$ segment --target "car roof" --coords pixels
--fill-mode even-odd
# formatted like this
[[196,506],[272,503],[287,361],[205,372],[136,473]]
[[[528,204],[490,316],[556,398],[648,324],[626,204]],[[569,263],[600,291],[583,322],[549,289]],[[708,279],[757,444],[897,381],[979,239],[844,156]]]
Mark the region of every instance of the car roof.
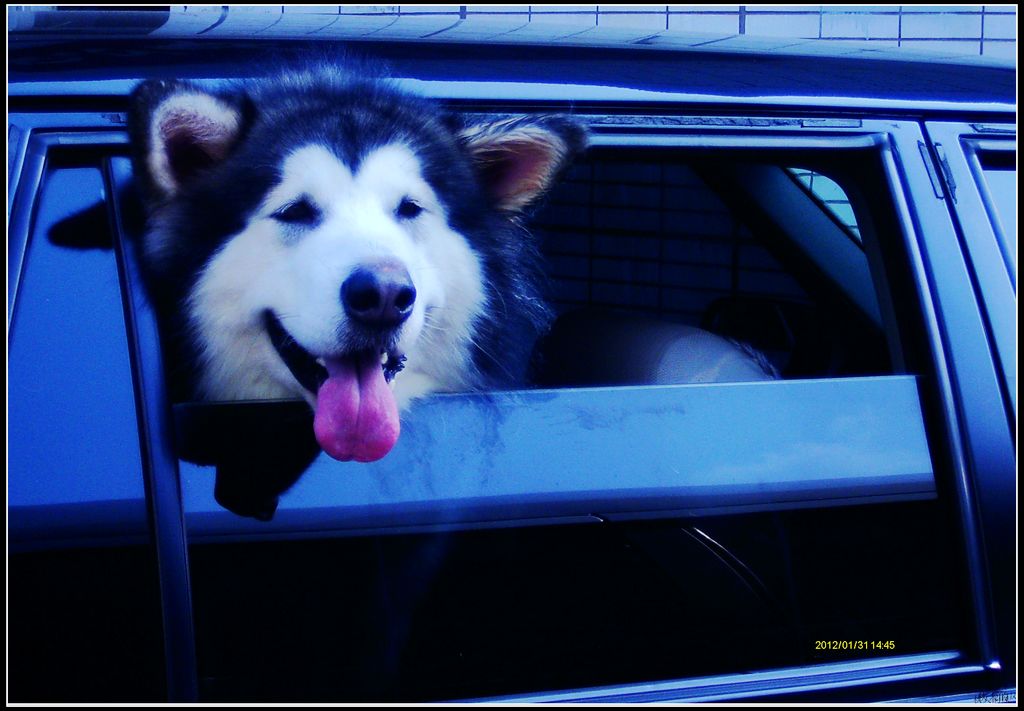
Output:
[[[155,75],[208,79],[264,74],[267,66],[309,56],[320,59],[357,56],[381,62],[391,75],[415,81],[450,84],[442,94],[450,98],[519,98],[526,101],[565,100],[748,102],[767,105],[800,104],[862,108],[866,105],[943,108],[982,107],[1005,111],[1016,105],[1016,67],[1012,60],[930,54],[904,49],[881,49],[869,43],[686,33],[673,30],[655,32],[599,27],[567,34],[564,27],[532,24],[529,32],[489,32],[484,18],[473,19],[471,33],[460,22],[429,33],[439,18],[403,14],[382,29],[369,30],[353,17],[311,34],[298,25],[276,22],[256,32],[251,8],[216,7],[175,14],[103,11],[66,13],[25,9],[13,17],[9,39],[9,91],[14,95],[45,93],[47,82],[76,80],[80,82],[130,82]],[[72,92],[126,94],[131,84],[108,84],[89,87],[78,85]],[[69,87],[50,87],[48,91],[67,94]]]

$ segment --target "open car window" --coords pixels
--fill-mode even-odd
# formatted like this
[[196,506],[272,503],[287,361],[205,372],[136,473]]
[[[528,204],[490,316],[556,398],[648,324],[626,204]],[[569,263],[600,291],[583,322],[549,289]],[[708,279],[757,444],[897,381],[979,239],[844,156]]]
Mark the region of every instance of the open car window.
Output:
[[[545,253],[556,320],[550,334],[536,345],[533,369],[535,390],[437,396],[413,406],[403,420],[403,435],[393,455],[371,465],[338,464],[321,453],[281,498],[272,522],[245,520],[226,511],[214,497],[216,486],[232,486],[225,472],[248,472],[264,441],[280,444],[286,421],[305,427],[304,404],[179,403],[175,406],[187,513],[193,538],[331,529],[343,532],[421,527],[663,517],[745,507],[762,510],[863,500],[913,499],[934,494],[933,470],[915,379],[899,324],[881,248],[865,249],[823,204],[789,176],[786,168],[799,160],[836,175],[865,206],[878,156],[867,140],[839,135],[831,151],[795,142],[789,150],[749,137],[747,148],[736,147],[736,135],[715,154],[707,146],[715,136],[681,140],[676,147],[622,148],[611,138],[589,151],[533,220]],[[694,332],[724,339],[743,354],[743,367],[724,373],[691,338]],[[865,213],[863,222],[873,235],[891,227],[891,215]],[[127,160],[111,163],[115,184],[125,189],[131,180]],[[819,466],[826,451],[831,466]]]

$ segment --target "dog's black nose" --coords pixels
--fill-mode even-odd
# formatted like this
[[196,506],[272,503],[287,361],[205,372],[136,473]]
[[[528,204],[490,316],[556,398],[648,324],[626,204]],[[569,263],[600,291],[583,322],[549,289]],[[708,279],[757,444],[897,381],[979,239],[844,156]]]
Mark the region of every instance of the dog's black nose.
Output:
[[341,297],[345,310],[349,317],[366,326],[377,328],[393,328],[405,321],[412,312],[416,296],[416,291],[408,271],[395,261],[384,261],[356,268],[342,284]]

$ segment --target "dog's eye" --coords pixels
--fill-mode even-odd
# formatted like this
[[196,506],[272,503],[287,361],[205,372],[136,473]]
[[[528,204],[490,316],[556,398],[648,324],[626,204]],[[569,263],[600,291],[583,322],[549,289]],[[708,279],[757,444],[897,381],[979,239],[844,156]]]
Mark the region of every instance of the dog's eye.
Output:
[[272,216],[279,221],[287,224],[310,225],[316,222],[319,218],[320,214],[317,208],[306,198],[302,198],[292,202],[275,212]]
[[410,198],[404,198],[396,209],[396,215],[402,219],[412,219],[416,217],[425,209]]

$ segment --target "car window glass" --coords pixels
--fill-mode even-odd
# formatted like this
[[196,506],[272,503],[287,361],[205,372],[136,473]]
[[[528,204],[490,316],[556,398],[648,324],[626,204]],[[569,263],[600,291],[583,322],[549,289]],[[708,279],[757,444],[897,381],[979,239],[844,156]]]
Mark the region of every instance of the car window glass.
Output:
[[1010,267],[1016,272],[1017,254],[1017,190],[1016,169],[1012,167],[1013,161],[1008,164],[1003,161],[996,162],[988,159],[982,153],[982,166],[984,178],[996,209],[1001,227],[1002,247],[1010,259]]
[[16,324],[10,344],[9,382],[10,460],[9,497],[21,505],[83,504],[92,501],[124,502],[133,509],[132,519],[145,522],[144,496],[134,398],[118,273],[110,234],[100,170],[94,165],[64,165],[56,160],[44,176],[17,296]]
[[519,528],[442,534],[193,545],[190,556],[205,701],[266,700],[439,701],[623,684],[902,655],[954,648],[957,643],[955,577],[948,552],[951,543],[934,501],[891,506],[864,506],[665,521]]
[[838,183],[826,176],[806,169],[792,168],[791,172],[821,203],[827,209],[859,240],[860,233],[852,207],[846,194]]

